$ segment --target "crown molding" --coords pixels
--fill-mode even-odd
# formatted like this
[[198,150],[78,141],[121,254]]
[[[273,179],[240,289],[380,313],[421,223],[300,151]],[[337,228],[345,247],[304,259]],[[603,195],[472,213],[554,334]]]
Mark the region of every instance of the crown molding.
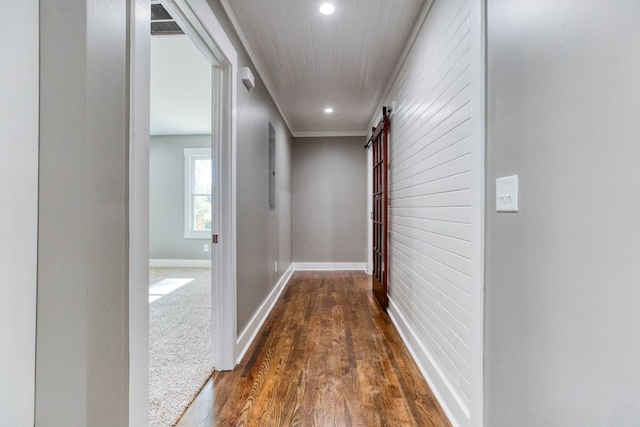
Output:
[[323,137],[367,137],[367,131],[312,131],[310,132],[296,132],[292,133],[293,137],[298,138]]

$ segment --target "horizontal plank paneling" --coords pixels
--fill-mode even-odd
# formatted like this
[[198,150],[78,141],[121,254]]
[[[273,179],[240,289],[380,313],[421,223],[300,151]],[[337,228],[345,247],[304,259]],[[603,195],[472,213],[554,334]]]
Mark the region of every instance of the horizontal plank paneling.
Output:
[[442,385],[439,392],[454,419],[461,425],[478,425],[478,420],[471,422],[470,409],[480,397],[473,392],[478,389],[477,355],[481,353],[476,340],[479,328],[478,321],[482,308],[477,303],[482,281],[475,267],[481,262],[477,229],[483,206],[479,204],[477,179],[483,165],[478,161],[482,140],[477,133],[477,114],[484,114],[476,97],[479,65],[473,63],[478,41],[472,38],[473,27],[470,23],[473,3],[469,0],[447,1],[436,0],[411,51],[392,88],[388,100],[396,104],[391,120],[390,151],[389,297],[421,349],[438,377],[436,383]]
[[456,191],[462,188],[470,188],[470,158],[467,152],[461,157],[453,158],[436,168],[430,170],[426,173],[418,175],[414,175],[411,179],[406,180],[406,185],[402,187],[394,186],[391,188],[390,193],[393,198],[399,200],[405,198],[417,197],[426,193],[431,194],[442,193]]
[[[455,153],[460,153],[459,156],[469,152],[469,145],[468,136],[471,131],[468,120],[453,128],[447,133],[430,144],[429,150],[424,146],[422,150],[416,152],[410,157],[411,161],[404,165],[400,162],[393,164],[395,180],[391,186],[396,186],[401,184],[403,180],[408,179],[417,175],[422,175],[441,165],[445,162],[455,158]],[[411,166],[417,163],[421,163],[422,169],[418,170]],[[443,156],[446,160],[442,160]]]
[[428,208],[422,207],[418,208],[391,206],[390,209],[390,213],[395,217],[401,218],[404,217],[419,219],[424,219],[443,222],[444,223],[458,223],[469,224],[471,219],[471,208],[467,206],[465,207],[453,207],[449,206]]
[[[429,302],[430,310],[437,314],[440,319],[442,319],[447,329],[451,330],[455,336],[455,340],[460,341],[453,345],[463,344],[469,339],[469,330],[465,327],[464,323],[469,321],[469,312],[455,301],[446,295],[436,286],[429,283],[427,286],[421,287],[410,288],[416,297]],[[411,283],[414,278],[410,276],[410,271],[400,269],[395,272],[397,280],[401,281],[407,284]],[[395,260],[400,264],[404,264],[408,268],[408,264],[403,263],[399,258]]]
[[[409,311],[409,317],[413,322],[413,326],[418,333],[424,337],[424,344],[428,345],[433,356],[433,362],[437,363],[448,373],[451,378],[465,378],[461,375],[469,375],[470,367],[467,361],[463,358],[462,353],[468,352],[468,348],[461,344],[460,338],[444,323],[451,320],[446,316],[439,317],[435,311],[426,310],[421,312]],[[427,300],[422,294],[415,289],[410,287],[405,287],[402,295],[406,298],[421,298]],[[401,281],[400,277],[395,277],[396,280]],[[464,392],[464,390],[458,390],[458,392]],[[449,348],[453,347],[453,351]]]
[[471,303],[471,298],[468,291],[469,285],[467,278],[433,259],[425,256],[398,241],[398,242],[392,250],[392,258],[391,267],[393,267],[393,261],[397,259],[405,259],[404,264],[411,270],[410,273],[415,279],[419,279],[421,283],[414,283],[413,286],[425,286],[426,282],[433,283],[440,291],[449,296],[464,308],[470,311]]

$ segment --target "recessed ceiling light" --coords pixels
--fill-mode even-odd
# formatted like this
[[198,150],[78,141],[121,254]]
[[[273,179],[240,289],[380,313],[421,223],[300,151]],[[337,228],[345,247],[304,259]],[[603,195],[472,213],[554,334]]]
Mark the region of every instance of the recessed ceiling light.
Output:
[[335,9],[334,5],[330,3],[325,3],[320,6],[320,12],[325,15],[331,15],[333,12],[334,14]]
[[326,108],[325,108],[324,112],[328,114],[333,113],[334,110],[332,109],[334,108],[328,107]]

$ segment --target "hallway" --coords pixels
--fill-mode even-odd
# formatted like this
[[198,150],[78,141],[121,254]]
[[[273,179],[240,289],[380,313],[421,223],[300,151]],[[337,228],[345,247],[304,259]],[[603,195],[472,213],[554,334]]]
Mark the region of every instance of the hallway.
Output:
[[[573,427],[640,426],[640,167],[640,54],[640,1],[502,1],[440,0],[335,2],[334,15],[324,15],[313,1],[198,0],[28,1],[9,0],[0,19],[1,86],[0,167],[0,365],[0,426],[144,427],[149,425],[149,259],[187,264],[204,259],[218,260],[219,273],[213,335],[225,341],[210,366],[231,370],[251,350],[234,372],[216,373],[181,425],[250,424],[426,424],[435,394],[452,425],[463,427]],[[218,161],[215,182],[223,214],[210,236],[188,242],[188,200],[207,195],[188,193],[188,174],[179,172],[163,189],[176,188],[175,215],[179,239],[194,246],[193,255],[151,253],[150,125],[150,6],[161,2],[213,63],[216,135],[170,134],[185,142],[174,150],[175,170],[185,172],[186,140],[224,143],[212,152]],[[384,107],[390,108],[388,237],[389,319],[372,306],[366,278],[358,273],[299,273],[284,292],[292,270],[364,269],[371,251],[369,226],[373,161],[363,148]],[[275,171],[270,164],[271,126],[275,132]],[[401,350],[403,342],[410,350],[419,371]],[[277,294],[285,298],[268,319]],[[394,34],[402,38],[396,46],[384,47]],[[405,16],[402,25],[390,12]],[[420,380],[428,378],[431,394]]]
[[449,426],[447,419],[387,315],[382,312],[373,300],[370,279],[364,272],[342,271],[338,272],[296,272],[241,363],[232,372],[215,372],[179,423],[178,427],[225,425],[352,425],[381,426],[392,425]]

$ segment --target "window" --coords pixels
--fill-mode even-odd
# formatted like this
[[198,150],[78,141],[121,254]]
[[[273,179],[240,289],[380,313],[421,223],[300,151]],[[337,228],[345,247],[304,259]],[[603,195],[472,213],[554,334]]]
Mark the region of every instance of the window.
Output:
[[209,239],[211,235],[212,225],[212,207],[211,203],[212,199],[212,170],[211,153],[209,148],[184,148],[185,164],[185,238],[198,238]]

